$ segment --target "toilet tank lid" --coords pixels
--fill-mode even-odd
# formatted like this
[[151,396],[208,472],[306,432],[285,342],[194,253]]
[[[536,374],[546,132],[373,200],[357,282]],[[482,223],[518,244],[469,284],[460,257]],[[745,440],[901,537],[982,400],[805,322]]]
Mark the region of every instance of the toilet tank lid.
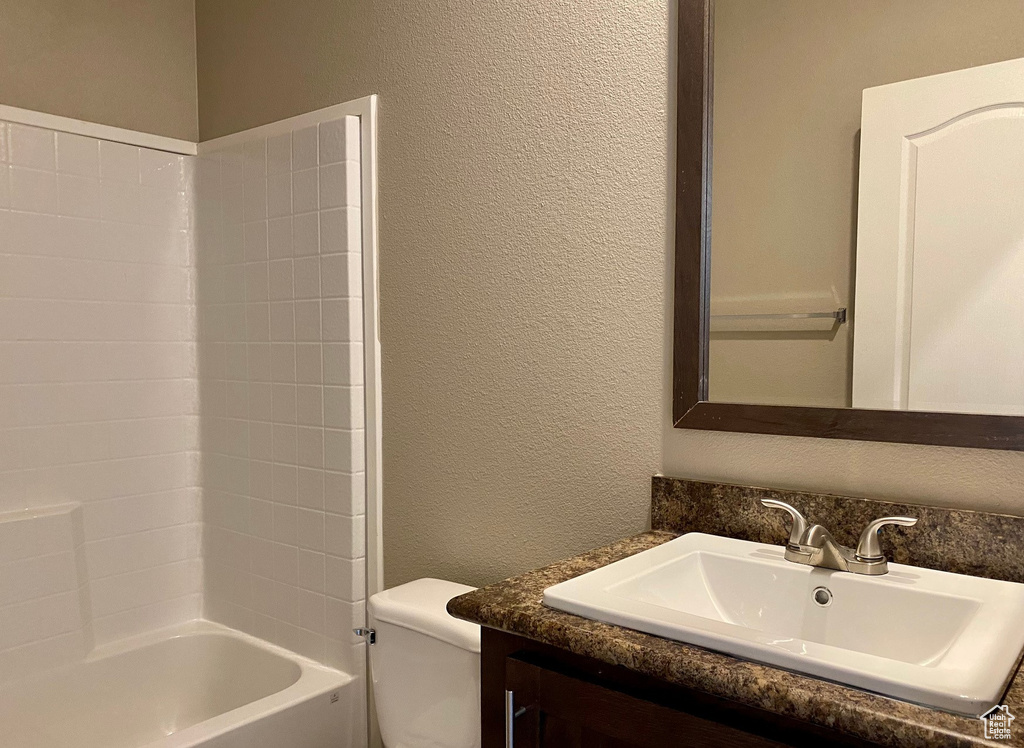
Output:
[[446,610],[447,603],[451,598],[473,591],[473,587],[438,579],[424,578],[386,590],[369,597],[369,613],[375,619],[415,631],[472,652],[480,652],[480,625],[452,617]]

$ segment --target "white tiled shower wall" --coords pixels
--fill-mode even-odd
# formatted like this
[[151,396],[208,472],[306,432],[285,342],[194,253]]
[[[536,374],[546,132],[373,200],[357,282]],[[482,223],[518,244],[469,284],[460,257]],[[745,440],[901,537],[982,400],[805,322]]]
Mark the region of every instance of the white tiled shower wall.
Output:
[[0,677],[8,678],[30,668],[78,658],[91,646],[198,615],[201,609],[200,500],[191,165],[186,157],[15,124],[0,123]]
[[207,616],[354,674],[364,673],[363,645],[350,631],[364,622],[365,572],[365,498],[360,219],[359,118],[345,117],[269,137],[233,138],[230,147],[205,148],[197,162],[199,302],[199,364],[202,413],[205,584]]
[[93,646],[204,615],[359,675],[364,673],[363,643],[349,633],[365,619],[365,503],[360,221],[359,119],[346,118],[188,157],[15,124],[0,123],[0,681],[83,657]]

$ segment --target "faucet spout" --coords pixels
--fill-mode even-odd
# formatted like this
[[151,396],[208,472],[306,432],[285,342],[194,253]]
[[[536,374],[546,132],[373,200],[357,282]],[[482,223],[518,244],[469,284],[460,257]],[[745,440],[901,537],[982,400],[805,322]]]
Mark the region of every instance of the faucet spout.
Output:
[[887,517],[871,522],[862,534],[856,550],[838,543],[827,529],[819,524],[809,525],[799,511],[785,503],[773,500],[763,499],[762,504],[770,508],[783,509],[791,515],[793,521],[789,539],[785,548],[785,560],[815,567],[868,575],[880,575],[888,573],[888,564],[878,545],[878,530],[885,525],[897,525],[910,526],[916,523],[917,519],[910,517]]
[[805,542],[800,550],[807,552],[808,556],[802,556],[799,562],[819,567],[843,571],[850,571],[849,561],[854,555],[852,549],[848,549],[837,542],[825,527],[816,524],[809,528],[805,537]]

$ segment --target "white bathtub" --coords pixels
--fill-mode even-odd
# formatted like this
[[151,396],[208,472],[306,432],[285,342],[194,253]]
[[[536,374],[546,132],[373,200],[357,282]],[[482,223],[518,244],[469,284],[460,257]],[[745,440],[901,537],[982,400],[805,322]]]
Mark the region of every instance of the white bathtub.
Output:
[[239,748],[349,748],[362,742],[362,687],[360,680],[221,625],[201,621],[158,632],[94,655],[82,663],[0,686],[0,744],[6,748]]

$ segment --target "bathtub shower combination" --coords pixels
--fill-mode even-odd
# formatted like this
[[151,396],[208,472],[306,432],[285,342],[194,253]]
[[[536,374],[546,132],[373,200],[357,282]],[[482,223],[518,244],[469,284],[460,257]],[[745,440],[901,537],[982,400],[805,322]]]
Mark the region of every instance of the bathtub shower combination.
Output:
[[367,589],[367,491],[379,486],[376,300],[362,288],[375,288],[372,226],[373,99],[364,99],[197,145],[3,108],[0,125],[0,721],[4,748],[240,748],[257,745],[315,748],[362,746],[367,740],[365,645],[351,630],[364,624]]
[[[0,724],[4,725],[4,745],[26,748],[111,748],[146,746],[156,748],[280,746],[314,748],[345,744],[344,738],[361,715],[352,713],[352,700],[347,696],[354,677],[219,624],[196,621],[97,651],[85,661],[0,687]],[[345,693],[346,704],[338,707]]]

